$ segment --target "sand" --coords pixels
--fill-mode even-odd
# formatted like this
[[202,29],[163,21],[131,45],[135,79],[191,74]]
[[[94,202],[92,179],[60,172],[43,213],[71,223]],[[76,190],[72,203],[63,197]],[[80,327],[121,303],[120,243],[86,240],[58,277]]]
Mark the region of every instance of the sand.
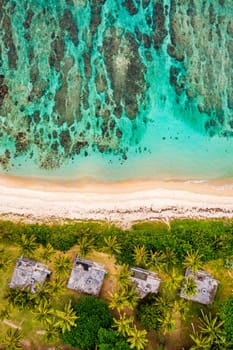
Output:
[[117,223],[124,227],[128,227],[134,222],[145,220],[162,220],[167,222],[175,218],[233,218],[233,180],[199,181],[185,180],[187,181],[169,180],[163,181],[149,180],[127,181],[115,183],[98,183],[90,179],[66,182],[58,181],[49,181],[34,179],[24,179],[6,175],[1,175],[0,180],[0,212],[1,218],[31,222],[45,222],[68,219],[77,220],[104,220]]

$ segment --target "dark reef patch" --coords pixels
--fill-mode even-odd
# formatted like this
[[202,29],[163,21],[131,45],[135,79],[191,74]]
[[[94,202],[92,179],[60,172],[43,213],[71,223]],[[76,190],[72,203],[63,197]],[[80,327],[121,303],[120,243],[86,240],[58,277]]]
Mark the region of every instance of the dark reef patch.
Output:
[[111,27],[105,36],[103,43],[103,52],[107,70],[111,83],[114,96],[115,110],[117,117],[121,117],[122,106],[124,106],[126,114],[130,119],[135,119],[137,115],[139,107],[138,104],[138,100],[142,100],[143,98],[146,87],[146,83],[144,75],[146,68],[142,62],[138,51],[139,47],[132,33],[128,32],[122,34],[118,34],[115,28]]
[[165,8],[162,0],[158,0],[154,5],[153,14],[153,34],[154,40],[153,38],[154,44],[154,48],[158,50],[159,49],[160,49],[163,42],[168,33],[166,28],[165,27]]
[[133,0],[125,0],[123,3],[126,8],[130,14],[131,16],[135,15],[138,11],[137,7],[135,5]]
[[78,30],[77,26],[76,21],[75,21],[71,11],[68,9],[66,9],[63,14],[63,15],[60,20],[59,24],[60,24],[61,31],[65,31],[69,36],[76,47],[78,44]]
[[3,40],[6,50],[8,58],[8,64],[10,69],[16,69],[17,67],[17,60],[18,58],[15,44],[13,38],[11,21],[10,17],[6,14],[3,19],[3,27],[4,31]]
[[[199,123],[203,123],[210,136],[220,134],[227,137],[231,134],[225,131],[230,125],[225,121],[232,116],[232,103],[233,91],[230,72],[232,72],[233,46],[230,38],[233,31],[232,21],[230,18],[233,14],[233,9],[229,1],[219,1],[220,7],[214,6],[214,3],[202,1],[201,10],[199,4],[196,0],[192,0],[186,3],[174,0],[171,3],[169,17],[170,21],[169,25],[170,41],[167,46],[167,52],[174,60],[174,65],[170,70],[170,82],[178,96],[184,91],[192,106],[195,104],[199,111],[203,116],[203,122],[200,118]],[[181,80],[177,70],[185,72]]]
[[33,15],[34,17],[34,13],[30,8],[27,12],[26,17],[26,19],[24,23],[23,24],[24,28],[26,29],[30,28],[30,26],[32,21]]
[[4,98],[7,96],[8,92],[8,87],[4,82],[4,75],[0,75],[0,108],[3,104]]

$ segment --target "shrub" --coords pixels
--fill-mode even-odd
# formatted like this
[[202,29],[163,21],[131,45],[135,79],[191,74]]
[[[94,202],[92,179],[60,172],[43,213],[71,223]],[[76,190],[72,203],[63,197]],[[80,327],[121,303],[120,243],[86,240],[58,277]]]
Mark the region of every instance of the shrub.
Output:
[[220,316],[221,318],[224,322],[224,330],[227,340],[231,342],[231,343],[233,347],[233,295],[230,295],[226,301],[223,304],[220,310]]
[[123,336],[119,334],[116,330],[100,328],[98,332],[98,349],[101,350],[130,350],[130,347]]
[[229,227],[224,220],[173,220],[171,223],[171,235],[175,244],[175,249],[180,261],[184,260],[184,257],[189,250],[198,250],[203,256],[203,261],[208,261],[213,260],[217,258],[222,258],[229,254],[233,243],[232,240],[233,240],[232,233],[229,232],[231,225]]
[[136,311],[136,316],[137,318],[140,322],[148,331],[155,330],[159,329],[160,325],[160,321],[159,320],[162,316],[162,312],[161,308],[159,308],[158,304],[156,301],[156,297],[154,297],[150,295],[149,295],[141,301],[138,305]]
[[74,309],[78,317],[77,326],[72,328],[70,332],[66,332],[61,336],[64,343],[70,345],[74,347],[80,347],[82,350],[93,349],[98,342],[98,332],[101,327],[106,329],[110,328],[113,322],[113,317],[110,311],[106,302],[97,298],[93,296],[84,296],[78,301],[74,307]]

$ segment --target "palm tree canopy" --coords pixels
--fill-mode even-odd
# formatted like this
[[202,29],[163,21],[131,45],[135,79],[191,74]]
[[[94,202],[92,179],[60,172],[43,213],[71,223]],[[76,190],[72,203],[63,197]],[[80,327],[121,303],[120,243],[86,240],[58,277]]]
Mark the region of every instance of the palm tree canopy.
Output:
[[51,256],[55,253],[55,251],[52,245],[50,244],[52,243],[47,243],[46,247],[41,246],[42,251],[40,255],[43,260],[47,263],[51,260]]
[[58,277],[67,277],[71,268],[71,262],[68,256],[67,256],[63,254],[61,255],[59,255],[55,260],[54,264],[54,268],[55,272]]
[[208,338],[210,342],[212,341],[216,343],[217,340],[217,343],[219,339],[222,340],[223,331],[223,327],[224,321],[221,321],[218,316],[212,317],[212,316],[209,312],[209,315],[203,315],[203,317],[199,319],[200,323],[199,325],[200,333]]
[[111,298],[111,300],[109,306],[111,309],[115,309],[119,312],[123,309],[128,305],[127,296],[126,298],[125,291],[122,289],[120,289],[112,293],[109,293]]
[[176,265],[177,261],[177,258],[175,252],[170,247],[166,247],[164,253],[163,253],[165,258],[166,266],[166,268],[167,272]]
[[156,270],[161,271],[165,265],[166,263],[166,258],[164,253],[160,251],[153,251],[151,250],[149,254],[149,266],[156,269]]
[[190,337],[194,343],[194,345],[189,349],[192,350],[209,350],[210,348],[210,344],[208,339],[199,334],[194,334],[196,335],[190,335]]
[[2,305],[0,309],[0,319],[1,321],[5,319],[9,318],[10,314],[12,310],[12,305],[10,304],[5,305],[4,306]]
[[119,254],[121,250],[121,246],[119,242],[117,240],[117,236],[115,235],[111,235],[113,236],[105,237],[104,236],[104,240],[106,247],[106,249],[105,250],[112,255],[113,254]]
[[44,290],[52,297],[58,298],[60,294],[62,294],[63,293],[65,288],[65,284],[64,280],[59,278],[56,278],[52,280],[44,286]]
[[88,237],[90,236],[85,235],[85,236],[80,237],[78,244],[79,244],[79,252],[80,256],[85,257],[88,253],[94,249],[94,238]]
[[196,294],[197,288],[197,283],[193,277],[194,276],[187,276],[189,277],[185,278],[183,286],[182,293],[186,295],[188,298],[194,296]]
[[59,329],[54,326],[56,325],[52,322],[50,323],[48,323],[46,329],[45,328],[46,334],[45,333],[46,337],[47,340],[52,342],[56,341],[59,337]]
[[190,250],[192,251],[187,252],[187,254],[183,263],[183,266],[186,268],[191,268],[194,274],[195,273],[202,267],[202,259],[203,255],[199,253],[199,251],[198,250],[194,252],[194,251]]
[[56,316],[58,317],[58,321],[55,323],[55,327],[58,328],[64,333],[67,331],[69,332],[71,329],[71,327],[75,327],[76,326],[76,322],[78,318],[78,317],[72,307],[70,302],[67,304],[66,304],[63,311],[59,310],[56,310]]
[[120,333],[124,336],[129,335],[130,333],[134,318],[132,317],[134,316],[129,316],[124,313],[123,312],[123,316],[122,314],[119,319],[115,319],[114,317],[114,325],[117,329],[118,333]]
[[37,306],[33,312],[34,316],[35,314],[35,319],[42,322],[46,324],[48,324],[55,312],[48,300],[41,300],[39,304]]
[[147,265],[148,259],[148,252],[145,247],[146,246],[136,246],[134,249],[134,260],[136,265],[141,267],[145,267]]
[[22,333],[19,329],[15,329],[9,328],[6,333],[5,337],[3,339],[3,343],[6,347],[7,350],[17,350],[22,349],[20,342],[22,339],[23,338]]
[[194,334],[190,336],[193,341],[196,344],[192,346],[192,350],[202,349],[206,350],[213,349],[218,350],[231,349],[232,345],[227,342],[223,328],[224,321],[223,323],[217,315],[213,317],[210,312],[208,315],[202,313],[202,318],[199,318],[199,329],[198,333],[194,332]]
[[164,313],[163,312],[163,317],[162,317],[158,319],[161,325],[161,327],[163,334],[166,334],[175,329],[175,324],[176,320],[172,317],[172,309],[166,309]]
[[169,294],[170,294],[174,292],[175,290],[175,292],[179,289],[180,289],[182,281],[183,281],[183,277],[178,270],[173,267],[170,272],[165,282],[164,281],[165,289]]
[[130,344],[130,348],[135,348],[138,350],[143,350],[148,341],[146,337],[147,335],[147,331],[145,330],[140,330],[134,325],[133,329],[132,327],[131,329],[128,340]]
[[132,310],[135,308],[139,299],[139,297],[136,292],[136,285],[131,285],[133,284],[129,285],[124,288],[124,292],[127,300],[127,307]]
[[20,238],[19,244],[22,256],[23,255],[29,256],[33,254],[37,246],[37,241],[36,243],[37,237],[36,239],[35,235],[27,236],[26,234],[22,234]]
[[122,265],[121,265],[116,276],[116,279],[117,283],[120,287],[124,287],[130,284],[131,284],[130,275],[131,277],[131,271],[129,269],[128,265],[124,264]]

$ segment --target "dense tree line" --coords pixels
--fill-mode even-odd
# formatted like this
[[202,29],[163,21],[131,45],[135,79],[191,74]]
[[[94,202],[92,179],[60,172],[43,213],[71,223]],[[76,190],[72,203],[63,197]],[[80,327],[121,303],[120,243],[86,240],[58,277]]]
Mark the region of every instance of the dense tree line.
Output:
[[143,247],[149,255],[155,252],[166,252],[167,248],[176,258],[178,263],[182,263],[188,251],[192,250],[201,252],[204,262],[219,258],[223,258],[227,259],[232,255],[233,247],[233,220],[172,220],[169,226],[161,222],[134,224],[130,230],[123,230],[116,226],[104,223],[92,222],[81,222],[59,225],[31,224],[15,223],[7,221],[0,221],[0,231],[1,239],[10,242],[19,242],[22,238],[23,234],[26,241],[25,245],[28,245],[27,238],[31,236],[35,237],[36,242],[45,246],[49,243],[53,248],[64,252],[68,250],[77,243],[82,247],[82,251],[84,255],[91,249],[103,250],[103,247],[109,254],[115,254],[118,262],[127,264],[131,266],[135,264],[135,247]]

